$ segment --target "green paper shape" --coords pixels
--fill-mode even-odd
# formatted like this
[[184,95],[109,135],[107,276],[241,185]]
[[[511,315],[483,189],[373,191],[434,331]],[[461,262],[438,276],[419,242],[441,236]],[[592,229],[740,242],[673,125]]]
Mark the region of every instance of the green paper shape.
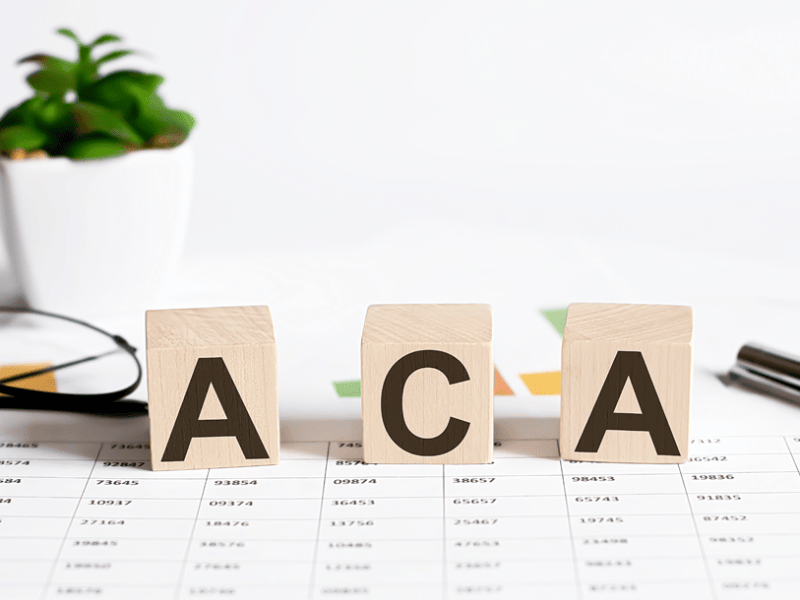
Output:
[[332,382],[337,394],[340,398],[351,397],[361,397],[361,380],[349,380],[347,381]]
[[542,309],[540,312],[551,324],[559,334],[559,335],[563,337],[567,314],[567,308],[561,308],[559,309]]

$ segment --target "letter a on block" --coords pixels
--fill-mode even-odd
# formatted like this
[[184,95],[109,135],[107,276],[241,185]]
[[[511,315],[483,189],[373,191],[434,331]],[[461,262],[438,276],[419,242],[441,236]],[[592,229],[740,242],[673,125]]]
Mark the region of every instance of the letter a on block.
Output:
[[493,445],[493,409],[492,314],[489,305],[375,305],[368,309],[362,340],[362,410],[364,433],[364,461],[369,463],[467,464],[491,462]]
[[[225,308],[148,311],[147,316],[147,349],[149,406],[151,429],[152,462],[154,470],[165,470],[277,464],[279,456],[276,350],[270,313],[268,307],[233,307]],[[203,418],[203,412],[213,412],[214,408],[226,418]]]
[[692,312],[690,307],[668,306],[593,304],[574,304],[569,307],[562,348],[562,398],[560,447],[563,459],[591,461],[657,463],[684,462],[688,457],[689,418],[691,383]]
[[[185,460],[192,439],[203,437],[218,437],[235,436],[246,459],[269,459],[269,456],[224,362],[220,356],[213,358],[199,358],[162,457],[163,462],[181,462]],[[213,385],[227,419],[210,419],[200,420],[202,409],[211,385]]]
[[[645,431],[649,433],[657,454],[667,456],[679,456],[679,452],[641,352],[619,351],[616,356],[576,448],[577,452],[597,452],[607,430],[630,431]],[[629,379],[641,409],[641,413],[617,413],[615,410],[625,384]]]

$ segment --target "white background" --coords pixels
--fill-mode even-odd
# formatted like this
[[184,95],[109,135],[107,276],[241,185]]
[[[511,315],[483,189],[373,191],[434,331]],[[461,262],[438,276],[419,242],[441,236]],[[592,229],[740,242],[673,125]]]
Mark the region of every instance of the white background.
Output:
[[107,31],[122,34],[128,46],[147,51],[151,57],[114,64],[156,71],[167,77],[162,91],[172,105],[192,111],[200,122],[192,136],[197,158],[196,189],[186,252],[197,255],[264,250],[276,255],[297,249],[326,248],[382,235],[389,228],[403,228],[411,239],[422,223],[461,222],[500,230],[558,234],[739,257],[752,256],[791,264],[797,259],[800,176],[800,7],[796,2],[447,2],[437,1],[359,2],[59,1],[3,1],[0,23],[0,108],[22,101],[29,93],[23,77],[32,67],[14,65],[18,58],[39,50],[69,56],[72,42],[52,33],[59,26],[70,26],[85,40]]

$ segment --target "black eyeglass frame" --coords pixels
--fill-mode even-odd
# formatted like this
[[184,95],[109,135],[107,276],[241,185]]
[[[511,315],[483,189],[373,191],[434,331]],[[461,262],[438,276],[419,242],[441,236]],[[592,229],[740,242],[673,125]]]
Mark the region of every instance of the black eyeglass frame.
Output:
[[109,353],[91,356],[61,364],[17,375],[0,380],[0,393],[7,395],[0,398],[0,408],[65,411],[109,415],[134,415],[147,413],[147,403],[135,400],[123,399],[137,389],[143,379],[143,368],[136,354],[136,349],[121,336],[113,334],[84,321],[71,317],[34,309],[0,306],[0,313],[31,314],[58,319],[86,327],[113,340],[117,347],[132,357],[136,365],[137,373],[136,380],[130,385],[117,391],[95,394],[76,394],[35,390],[6,385],[6,383],[50,372],[94,360]]

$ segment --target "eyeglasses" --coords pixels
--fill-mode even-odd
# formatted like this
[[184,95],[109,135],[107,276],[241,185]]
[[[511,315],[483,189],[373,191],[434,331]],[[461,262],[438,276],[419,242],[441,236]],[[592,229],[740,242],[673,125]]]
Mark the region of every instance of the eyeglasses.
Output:
[[[55,319],[81,326],[111,339],[117,345],[113,349],[57,364],[12,375],[0,380],[0,398],[0,408],[66,411],[101,415],[134,416],[147,413],[147,402],[125,398],[140,386],[143,375],[143,369],[136,355],[136,349],[121,336],[110,333],[98,327],[78,319],[38,310],[12,307],[0,307],[0,313],[15,313]],[[83,364],[116,354],[121,351],[132,358],[136,368],[136,377],[133,383],[121,389],[102,393],[69,393],[42,391],[14,386],[8,384]]]

